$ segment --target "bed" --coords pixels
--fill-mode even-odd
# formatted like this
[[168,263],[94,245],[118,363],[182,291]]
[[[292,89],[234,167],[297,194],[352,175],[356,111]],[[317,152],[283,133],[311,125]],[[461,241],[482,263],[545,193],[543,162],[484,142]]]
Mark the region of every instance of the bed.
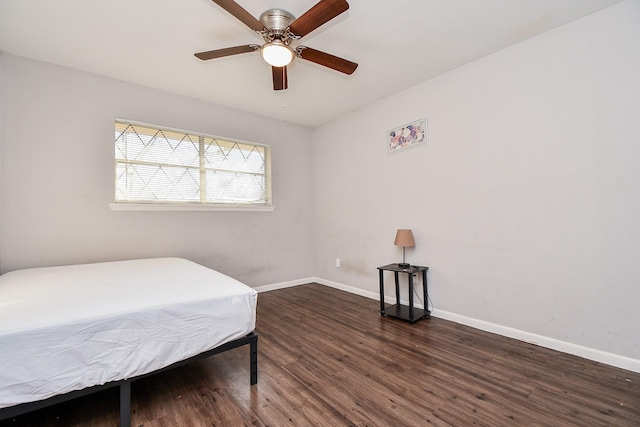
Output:
[[0,419],[10,418],[46,406],[109,387],[120,387],[120,422],[123,427],[130,425],[130,384],[137,379],[203,357],[248,344],[250,348],[250,385],[257,384],[257,336],[254,331],[255,327],[257,294],[255,290],[224,274],[182,258],[157,258],[57,267],[37,268],[10,272],[0,276]]

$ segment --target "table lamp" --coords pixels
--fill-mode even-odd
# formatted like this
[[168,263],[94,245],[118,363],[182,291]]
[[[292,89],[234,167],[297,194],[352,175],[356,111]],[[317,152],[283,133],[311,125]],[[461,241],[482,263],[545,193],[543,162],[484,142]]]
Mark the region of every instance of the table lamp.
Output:
[[398,229],[397,232],[394,243],[394,245],[403,247],[403,262],[397,264],[401,268],[409,268],[411,265],[405,262],[405,247],[414,247],[415,245],[411,229]]

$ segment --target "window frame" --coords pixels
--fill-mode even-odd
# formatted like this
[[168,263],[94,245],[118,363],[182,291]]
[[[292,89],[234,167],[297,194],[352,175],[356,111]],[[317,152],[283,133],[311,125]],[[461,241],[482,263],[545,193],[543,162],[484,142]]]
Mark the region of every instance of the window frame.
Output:
[[[114,175],[113,179],[114,191],[114,201],[109,204],[111,210],[118,211],[254,211],[269,212],[275,209],[272,202],[272,193],[271,146],[269,145],[192,131],[116,117],[114,121],[114,126],[121,124],[150,128],[154,130],[179,133],[192,136],[208,138],[234,144],[240,144],[264,148],[264,188],[265,203],[217,202],[199,202],[160,200],[118,200],[118,166],[119,160],[116,153],[114,153]],[[200,168],[201,173],[205,172],[203,152],[199,152]],[[202,191],[200,179],[198,185],[199,191]]]

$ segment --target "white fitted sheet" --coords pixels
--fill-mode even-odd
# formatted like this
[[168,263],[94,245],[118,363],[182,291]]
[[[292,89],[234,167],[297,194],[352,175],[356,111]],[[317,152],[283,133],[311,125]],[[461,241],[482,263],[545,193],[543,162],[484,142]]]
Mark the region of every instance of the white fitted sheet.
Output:
[[14,271],[0,276],[0,408],[45,399],[52,396],[149,373],[251,333],[255,327],[257,291],[226,275],[181,258],[156,258]]

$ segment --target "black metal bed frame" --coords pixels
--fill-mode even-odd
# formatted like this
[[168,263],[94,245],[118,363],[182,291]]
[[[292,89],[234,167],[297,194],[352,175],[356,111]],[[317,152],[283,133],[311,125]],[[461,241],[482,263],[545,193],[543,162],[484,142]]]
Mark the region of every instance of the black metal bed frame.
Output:
[[101,385],[94,386],[51,397],[44,400],[20,404],[15,406],[0,409],[0,420],[11,418],[30,412],[100,391],[115,387],[120,387],[120,427],[130,427],[131,421],[131,383],[139,379],[180,366],[187,364],[191,362],[248,344],[250,345],[250,384],[253,385],[257,384],[257,347],[258,335],[254,332],[251,333],[241,338],[228,342],[217,347],[194,356],[174,363],[168,366],[152,372],[124,380],[114,381]]

